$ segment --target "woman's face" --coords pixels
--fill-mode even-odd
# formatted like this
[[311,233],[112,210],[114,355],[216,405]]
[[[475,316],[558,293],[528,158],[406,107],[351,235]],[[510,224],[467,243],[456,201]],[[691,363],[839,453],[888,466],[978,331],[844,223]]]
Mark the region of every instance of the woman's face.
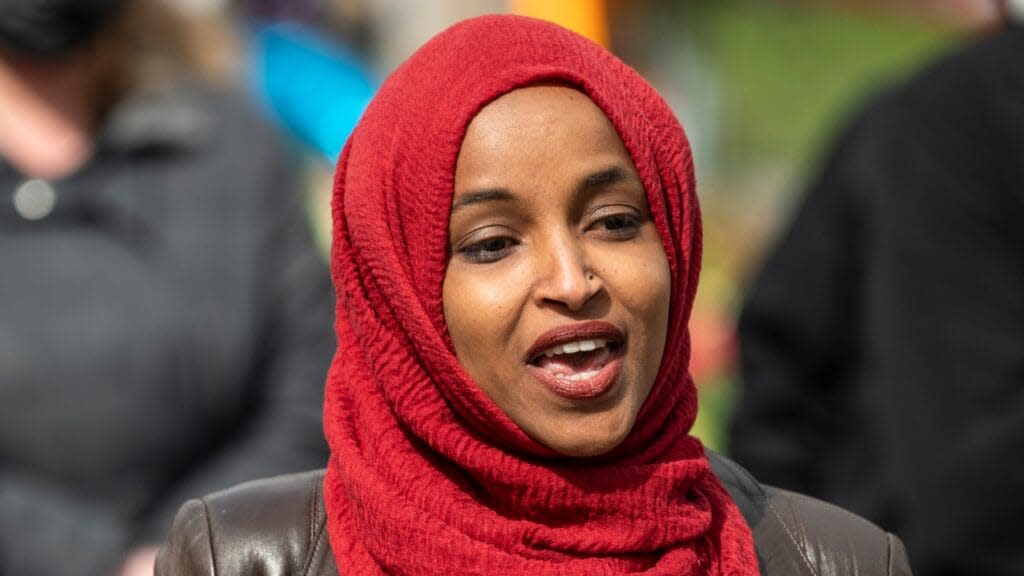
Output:
[[469,125],[458,157],[449,230],[450,255],[443,287],[444,315],[459,362],[478,385],[527,435],[561,454],[590,457],[608,452],[626,437],[655,380],[665,345],[671,286],[668,263],[649,210],[644,189],[634,165],[614,127],[600,109],[585,94],[562,86],[538,86],[514,90],[484,107]]

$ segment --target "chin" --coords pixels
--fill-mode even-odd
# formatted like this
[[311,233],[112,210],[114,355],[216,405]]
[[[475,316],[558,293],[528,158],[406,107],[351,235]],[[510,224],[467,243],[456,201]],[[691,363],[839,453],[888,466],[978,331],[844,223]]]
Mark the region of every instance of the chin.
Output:
[[564,456],[575,458],[584,458],[601,456],[609,452],[621,443],[621,438],[613,442],[597,442],[582,444],[575,444],[571,446],[561,447],[552,447],[555,451]]
[[[568,457],[581,458],[601,456],[610,452],[620,444],[625,439],[632,427],[633,420],[612,419],[614,421],[594,422],[592,418],[584,418],[585,422],[575,422],[570,426],[547,438],[538,440],[558,453]],[[581,435],[580,430],[586,431]]]

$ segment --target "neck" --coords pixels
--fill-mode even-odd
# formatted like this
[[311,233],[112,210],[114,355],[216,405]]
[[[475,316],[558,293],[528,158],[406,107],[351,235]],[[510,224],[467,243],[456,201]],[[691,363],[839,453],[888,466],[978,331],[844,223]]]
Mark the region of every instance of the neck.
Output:
[[95,59],[88,50],[51,61],[32,60],[8,53],[0,53],[0,154],[24,174],[36,177],[55,179],[69,175],[83,166],[92,151],[94,126],[99,105]]

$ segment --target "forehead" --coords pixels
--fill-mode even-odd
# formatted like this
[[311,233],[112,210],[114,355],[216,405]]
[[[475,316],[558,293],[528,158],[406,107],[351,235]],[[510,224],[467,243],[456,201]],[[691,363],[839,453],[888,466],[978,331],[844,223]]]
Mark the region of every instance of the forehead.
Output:
[[456,195],[466,180],[485,179],[513,176],[537,176],[543,174],[571,172],[573,167],[580,164],[606,165],[610,164],[623,165],[634,170],[631,159],[611,121],[589,97],[578,90],[563,86],[546,85],[521,88],[505,94],[482,108],[469,124],[458,157],[456,173]]
[[601,109],[585,94],[574,88],[561,85],[536,85],[516,89],[502,95],[484,106],[476,115],[470,125],[470,129],[494,129],[496,123],[508,128],[513,127],[524,128],[530,125],[531,118],[553,119],[559,116],[570,116],[579,121],[611,124]]

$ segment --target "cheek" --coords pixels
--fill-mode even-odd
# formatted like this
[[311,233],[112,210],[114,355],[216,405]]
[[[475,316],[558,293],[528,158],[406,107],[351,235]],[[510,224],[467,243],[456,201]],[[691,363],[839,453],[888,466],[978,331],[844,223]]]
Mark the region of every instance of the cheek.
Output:
[[649,289],[651,293],[650,304],[653,310],[663,320],[662,341],[665,337],[667,332],[668,313],[671,300],[671,274],[667,258],[659,245],[658,255],[648,263],[644,272],[651,278]]
[[652,263],[650,271],[652,281],[650,289],[651,295],[648,302],[648,323],[652,331],[650,338],[655,356],[652,369],[656,373],[660,365],[667,338],[670,305],[671,301],[671,275],[667,260],[662,253],[660,261]]
[[649,312],[653,314],[668,309],[671,291],[671,279],[667,260],[659,245],[608,260],[609,264],[603,267],[610,281],[616,288],[625,305],[637,312]]
[[444,318],[459,361],[476,380],[480,375],[474,373],[475,366],[485,366],[493,363],[495,354],[504,348],[515,318],[515,287],[519,285],[509,272],[493,266],[484,267],[463,263],[451,263],[448,268],[443,286],[443,304]]
[[655,373],[658,369],[666,340],[671,293],[671,278],[668,262],[660,243],[655,243],[609,261],[606,276],[619,301],[631,318],[635,333],[640,336],[644,350],[644,367]]

